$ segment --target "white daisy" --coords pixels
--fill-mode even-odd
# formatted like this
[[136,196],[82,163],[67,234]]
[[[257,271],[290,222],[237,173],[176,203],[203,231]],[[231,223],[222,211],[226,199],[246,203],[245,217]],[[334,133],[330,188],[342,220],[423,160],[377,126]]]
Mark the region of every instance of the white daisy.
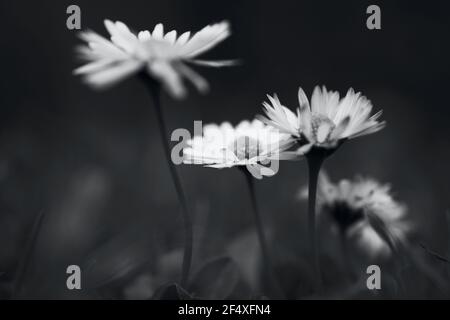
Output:
[[274,97],[268,96],[270,103],[264,102],[263,104],[266,117],[259,115],[259,119],[283,132],[296,137],[303,146],[298,152],[306,153],[313,147],[332,149],[336,148],[339,144],[345,140],[372,133],[379,131],[385,126],[385,122],[379,122],[378,119],[381,115],[381,111],[371,116],[372,106],[370,101],[359,93],[355,93],[353,89],[349,89],[345,97],[339,100],[339,93],[331,91],[327,91],[325,87],[321,88],[316,86],[313,93],[311,101],[311,106],[302,88],[298,90],[299,107],[296,114],[282,104],[275,94]]
[[284,151],[291,147],[295,142],[289,135],[280,133],[273,128],[264,124],[258,120],[254,120],[251,122],[244,120],[234,127],[229,123],[225,122],[220,125],[210,124],[203,126],[203,136],[196,136],[187,142],[187,147],[183,149],[184,164],[198,164],[214,168],[228,168],[236,166],[245,166],[254,177],[260,179],[264,176],[271,176],[275,174],[278,167],[267,166],[278,160],[288,160],[293,157],[291,153],[284,153]]
[[208,89],[208,82],[188,66],[187,63],[213,67],[231,66],[232,61],[215,61],[197,60],[198,56],[211,49],[230,35],[229,23],[223,22],[207,26],[192,36],[190,32],[186,32],[177,37],[177,32],[174,30],[164,34],[163,24],[157,24],[152,33],[146,30],[134,35],[124,23],[119,21],[115,22],[105,20],[105,26],[111,36],[109,40],[92,31],[82,32],[81,37],[88,44],[79,47],[79,52],[82,58],[89,63],[76,69],[73,73],[83,75],[87,83],[97,88],[107,87],[143,70],[147,71],[150,76],[161,83],[172,96],[179,98],[185,96],[186,90],[182,82],[182,78],[186,78],[192,82],[199,91],[204,92]]
[[[319,210],[322,214],[327,214],[334,222],[336,227],[349,238],[357,240],[358,244],[366,249],[372,256],[388,253],[390,250],[385,238],[373,224],[373,220],[381,222],[387,230],[390,236],[392,241],[404,241],[408,232],[411,230],[411,224],[405,221],[406,211],[406,207],[393,199],[389,185],[383,185],[373,179],[359,177],[353,181],[343,180],[336,184],[332,183],[329,179],[326,174],[320,174],[317,192],[317,202]],[[302,191],[302,197],[307,197],[307,190]]]

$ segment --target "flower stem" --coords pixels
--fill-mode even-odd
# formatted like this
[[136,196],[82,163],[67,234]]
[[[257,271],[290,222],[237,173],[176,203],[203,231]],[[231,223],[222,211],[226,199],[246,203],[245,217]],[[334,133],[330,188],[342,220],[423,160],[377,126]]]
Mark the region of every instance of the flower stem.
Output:
[[188,282],[191,265],[193,248],[193,229],[191,216],[179,175],[178,174],[175,165],[171,159],[171,155],[168,132],[160,102],[160,85],[144,73],[141,77],[144,83],[148,88],[152,98],[159,126],[160,135],[162,140],[164,151],[171,175],[182,209],[182,214],[184,226],[184,250],[182,266],[181,286],[185,288]]
[[318,157],[307,157],[308,167],[309,167],[308,206],[308,223],[309,231],[310,249],[312,256],[313,260],[314,278],[314,289],[315,293],[320,293],[322,285],[321,269],[320,266],[318,244],[317,238],[316,217],[316,202],[317,186],[318,178],[321,167],[325,157],[316,156]]
[[247,182],[252,205],[252,209],[256,226],[257,233],[259,242],[260,245],[264,263],[264,268],[267,275],[268,273],[269,280],[273,289],[275,293],[278,297],[284,297],[284,294],[279,283],[276,279],[272,261],[270,257],[269,250],[266,238],[264,232],[263,225],[259,209],[257,202],[253,177],[246,169],[242,169],[246,178]]
[[11,295],[11,299],[14,300],[18,298],[22,292],[25,278],[30,266],[33,254],[35,250],[43,223],[45,213],[43,209],[35,216],[31,230],[30,237],[26,243],[25,249],[22,255],[19,260],[15,277],[13,281],[13,286]]
[[348,277],[348,279],[352,282],[356,280],[354,276],[355,276],[353,272],[353,264],[351,258],[350,251],[349,253],[348,239],[346,234],[346,230],[340,228],[339,233],[339,238],[342,252],[343,266],[345,269],[345,273]]

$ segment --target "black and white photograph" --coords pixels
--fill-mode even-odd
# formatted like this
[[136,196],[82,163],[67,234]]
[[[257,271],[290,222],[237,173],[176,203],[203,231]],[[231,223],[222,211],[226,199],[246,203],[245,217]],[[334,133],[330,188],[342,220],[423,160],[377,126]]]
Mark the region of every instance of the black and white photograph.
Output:
[[0,19],[2,28],[0,122],[0,300],[116,300],[177,301],[176,305],[166,304],[167,310],[183,319],[200,319],[239,315],[249,319],[273,316],[276,300],[450,300],[450,101],[450,3],[446,1],[313,1],[112,0],[46,1],[1,0]]

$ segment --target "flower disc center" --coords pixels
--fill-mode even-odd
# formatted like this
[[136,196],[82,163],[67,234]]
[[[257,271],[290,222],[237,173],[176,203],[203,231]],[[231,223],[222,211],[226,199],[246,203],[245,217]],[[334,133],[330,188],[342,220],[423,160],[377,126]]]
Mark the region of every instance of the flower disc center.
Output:
[[344,201],[336,201],[327,208],[333,218],[338,225],[343,231],[347,230],[353,225],[357,222],[364,218],[364,212],[362,208],[357,208],[352,206],[348,203]]
[[312,113],[311,125],[312,133],[315,138],[317,142],[321,143],[325,142],[330,139],[331,134],[335,128],[336,126],[329,118],[324,115],[315,113],[313,115]]

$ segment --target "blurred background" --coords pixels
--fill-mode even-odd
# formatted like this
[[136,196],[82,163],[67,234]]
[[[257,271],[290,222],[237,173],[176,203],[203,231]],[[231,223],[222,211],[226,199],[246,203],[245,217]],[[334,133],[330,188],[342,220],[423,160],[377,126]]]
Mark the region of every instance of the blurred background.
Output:
[[[231,22],[232,36],[204,57],[243,60],[242,66],[222,69],[197,69],[211,84],[211,92],[203,97],[191,88],[188,99],[179,102],[163,95],[164,112],[170,129],[186,128],[193,132],[193,121],[214,122],[230,121],[235,124],[260,112],[265,95],[276,92],[284,104],[296,108],[299,85],[310,96],[315,85],[325,85],[344,94],[350,86],[368,96],[377,110],[383,109],[387,126],[383,131],[345,144],[326,164],[326,170],[334,181],[363,174],[391,184],[396,198],[408,206],[410,216],[417,227],[414,237],[433,251],[445,256],[448,251],[448,235],[445,222],[448,198],[450,168],[448,83],[450,67],[448,1],[379,1],[382,29],[373,31],[366,29],[366,9],[372,1],[186,1],[182,0],[122,1],[23,1],[2,0],[0,7],[2,34],[0,100],[0,298],[7,298],[25,252],[31,252],[19,297],[48,299],[95,298],[148,298],[161,283],[177,279],[183,236],[177,198],[163,153],[153,107],[146,91],[135,79],[130,79],[105,92],[93,91],[71,73],[81,63],[75,59],[74,48],[80,42],[75,31],[66,29],[66,8],[73,3],[81,7],[81,29],[92,29],[106,36],[103,19],[121,20],[135,30],[151,29],[159,22],[164,23],[165,30],[196,31],[208,24],[226,19]],[[238,170],[219,170],[190,166],[179,166],[180,172],[194,216],[195,245],[194,270],[204,261],[227,254],[238,262],[244,285],[236,290],[239,298],[264,293],[255,269],[259,257],[247,253],[257,252],[250,205],[244,178]],[[277,176],[256,182],[256,190],[264,221],[286,283],[294,283],[290,298],[295,298],[308,277],[308,260],[301,255],[308,248],[305,221],[306,203],[298,199],[298,192],[307,180],[306,162],[283,162]],[[66,290],[66,267],[71,264],[81,266],[83,290]],[[414,297],[433,297],[433,290],[417,281],[408,294]],[[33,222],[42,213],[42,220],[37,238],[33,239]]]

